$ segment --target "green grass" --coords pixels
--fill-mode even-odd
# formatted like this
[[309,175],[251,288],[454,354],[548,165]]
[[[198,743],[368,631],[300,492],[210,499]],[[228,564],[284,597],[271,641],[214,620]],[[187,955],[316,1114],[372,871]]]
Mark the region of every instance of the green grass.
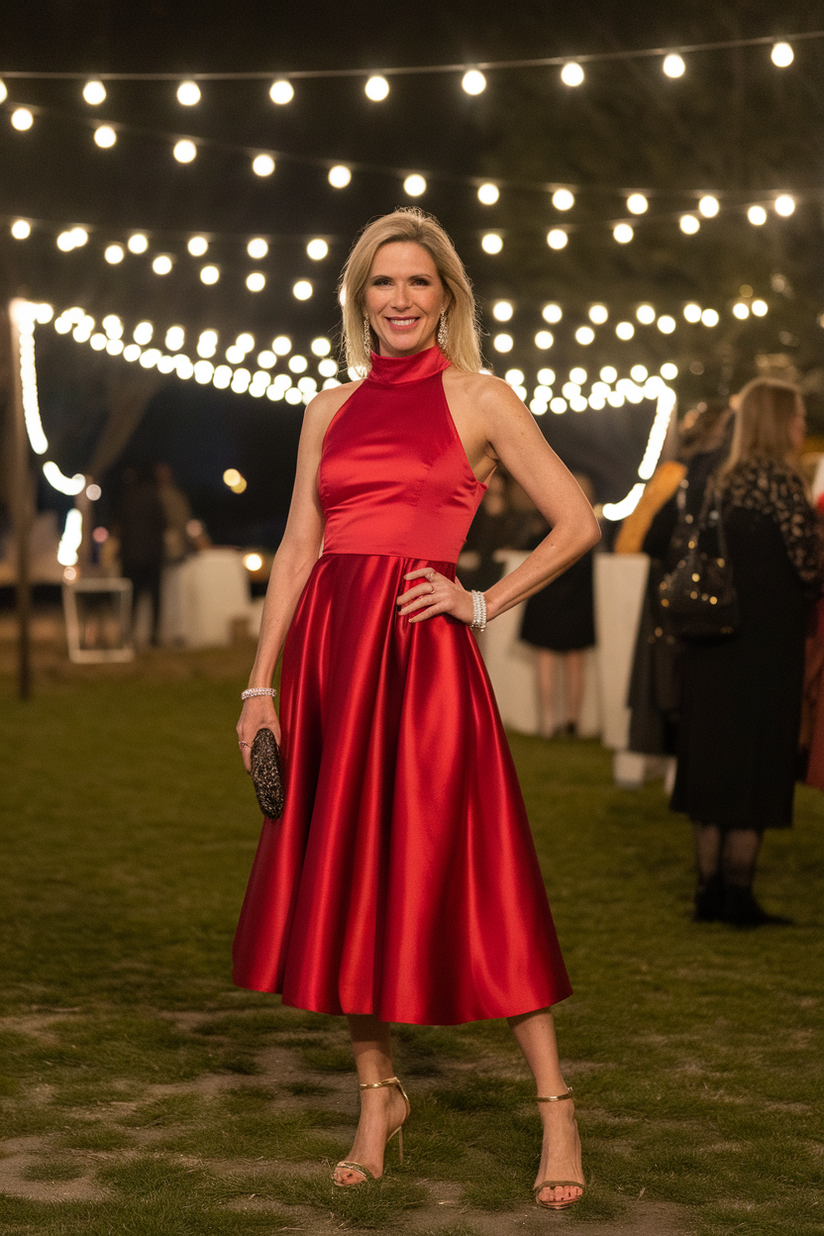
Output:
[[[15,700],[10,680],[0,681],[3,861],[0,867],[0,1089],[6,1177],[21,1153],[14,1189],[0,1196],[0,1228],[10,1235],[234,1236],[292,1228],[473,1236],[495,1211],[510,1225],[528,1215],[540,1130],[526,1069],[503,1022],[452,1028],[398,1027],[396,1061],[414,1102],[401,1170],[390,1147],[388,1175],[373,1190],[333,1190],[327,1166],[347,1151],[357,1108],[344,1020],[283,1008],[276,998],[233,989],[229,979],[229,945],[259,829],[251,788],[238,763],[233,728],[242,676],[233,658],[159,655],[127,674],[51,673],[26,705]],[[590,1189],[564,1223],[643,1219],[643,1200],[675,1205],[681,1231],[699,1236],[813,1236],[823,1225],[821,1010],[824,796],[800,788],[795,830],[767,836],[757,890],[766,907],[794,914],[796,927],[745,932],[689,922],[692,879],[688,826],[668,812],[660,783],[632,792],[612,786],[609,755],[593,742],[550,743],[515,735],[512,742],[575,995],[556,1011],[562,1056],[576,1095]],[[449,1227],[435,1202],[445,1188],[461,1205]]]

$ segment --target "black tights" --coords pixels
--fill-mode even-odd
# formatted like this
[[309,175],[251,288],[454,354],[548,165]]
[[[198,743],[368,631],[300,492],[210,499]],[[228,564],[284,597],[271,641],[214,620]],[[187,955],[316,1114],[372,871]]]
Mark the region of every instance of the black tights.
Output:
[[722,830],[716,825],[694,824],[694,834],[699,881],[704,884],[713,876],[722,875],[724,884],[748,889],[752,887],[763,833],[754,829],[736,829]]

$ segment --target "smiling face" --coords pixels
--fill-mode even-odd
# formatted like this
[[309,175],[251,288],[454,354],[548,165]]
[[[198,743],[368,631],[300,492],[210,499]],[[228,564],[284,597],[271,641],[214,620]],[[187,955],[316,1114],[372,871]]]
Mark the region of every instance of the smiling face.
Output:
[[384,245],[377,251],[366,284],[364,295],[365,312],[378,342],[378,355],[393,357],[407,356],[427,349],[434,344],[440,315],[447,306],[449,298],[432,258],[425,248],[413,242],[393,242]]

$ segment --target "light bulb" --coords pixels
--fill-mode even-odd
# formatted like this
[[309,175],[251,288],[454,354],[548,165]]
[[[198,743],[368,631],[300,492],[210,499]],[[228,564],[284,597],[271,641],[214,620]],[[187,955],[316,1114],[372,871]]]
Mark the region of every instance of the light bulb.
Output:
[[259,154],[252,160],[252,169],[255,174],[260,177],[266,177],[274,173],[276,165],[275,160],[268,154]]
[[191,255],[197,257],[201,257],[205,255],[209,247],[209,243],[206,237],[200,235],[192,237],[188,242],[187,249]]
[[389,84],[383,76],[376,75],[370,77],[367,81],[364,89],[367,96],[371,101],[382,101],[389,95]]
[[265,275],[261,272],[251,272],[246,279],[246,287],[253,292],[258,292],[262,291],[266,283]]
[[709,327],[713,327],[717,325],[719,321],[719,314],[713,309],[705,309],[701,315],[701,320],[703,324]]
[[684,233],[690,235],[694,234],[700,229],[700,221],[694,215],[688,214],[683,214],[679,221],[679,226]]
[[311,350],[313,354],[319,357],[325,357],[331,352],[331,343],[329,339],[325,337],[316,337],[311,344]]
[[173,263],[169,256],[164,254],[156,256],[152,263],[152,268],[155,273],[159,275],[165,275],[171,272]]
[[665,75],[673,79],[681,77],[685,71],[685,62],[679,54],[675,53],[671,53],[664,58],[662,66]]
[[547,245],[554,250],[561,250],[568,244],[568,238],[567,234],[564,230],[555,228],[550,230],[547,235]]
[[631,225],[622,223],[615,226],[613,230],[613,237],[618,243],[625,244],[631,242],[634,236],[634,231]]
[[554,192],[551,199],[553,206],[557,209],[563,211],[569,210],[574,206],[575,200],[574,195],[568,189],[562,188]]
[[499,352],[506,353],[512,350],[514,343],[512,336],[507,333],[501,333],[493,336],[493,347]]
[[296,299],[303,301],[307,300],[312,296],[313,290],[312,284],[307,280],[299,280],[293,286],[293,294]]
[[795,200],[789,195],[783,194],[775,199],[774,208],[779,215],[786,217],[790,216],[795,211]]
[[328,180],[331,186],[337,188],[344,188],[351,182],[351,172],[349,168],[343,165],[336,165],[329,169]]
[[200,278],[203,283],[209,285],[215,284],[220,279],[220,272],[217,266],[210,264],[203,267],[200,272]]
[[771,61],[778,67],[788,67],[793,61],[794,57],[794,53],[790,44],[785,42],[779,42],[774,45],[771,51]]
[[265,257],[268,253],[268,244],[266,240],[258,237],[250,240],[247,245],[247,253],[254,259],[259,260]]
[[270,88],[269,93],[272,102],[278,105],[286,105],[294,98],[294,89],[291,84],[287,79],[279,79],[274,81]]
[[31,232],[31,226],[26,220],[18,219],[12,225],[10,230],[12,236],[16,239],[20,240],[28,238]]
[[587,346],[593,342],[595,338],[595,333],[590,326],[581,326],[575,332],[575,338],[578,343]]
[[128,250],[134,254],[140,254],[146,252],[148,245],[148,239],[143,233],[136,233],[129,237],[127,244]]
[[534,338],[535,346],[543,351],[553,346],[554,341],[554,337],[550,331],[542,330],[537,332]]
[[113,127],[109,125],[101,125],[95,129],[94,136],[94,140],[97,145],[102,148],[110,148],[117,142],[117,134]]
[[195,159],[197,152],[197,148],[194,142],[189,139],[181,139],[173,146],[173,153],[174,157],[178,162],[185,163],[189,163]]
[[706,218],[710,218],[714,217],[718,214],[720,206],[718,201],[713,195],[705,195],[700,200],[698,204],[698,208],[701,214]]
[[636,311],[636,316],[639,322],[646,325],[652,324],[656,318],[656,311],[650,304],[640,304]]
[[16,109],[12,114],[11,119],[12,126],[19,131],[25,131],[32,127],[33,121],[33,117],[32,113],[29,109],[20,107]]
[[671,315],[662,315],[657,322],[658,329],[665,334],[671,334],[676,328],[676,321]]
[[498,186],[488,182],[478,187],[477,195],[480,202],[485,205],[491,205],[496,203],[500,196]]
[[481,248],[488,254],[492,255],[500,253],[503,247],[503,241],[500,235],[496,233],[485,233],[481,240]]
[[605,323],[609,317],[607,308],[604,305],[596,304],[590,307],[588,315],[590,319],[594,324],[599,325]]
[[627,341],[634,337],[635,329],[632,323],[627,321],[623,321],[616,324],[615,331],[617,337],[623,341]]
[[753,205],[748,209],[747,214],[749,222],[755,226],[761,226],[767,221],[767,212],[761,205]]
[[310,241],[307,245],[306,253],[313,261],[319,261],[323,259],[328,255],[329,247],[325,240],[318,238]]
[[568,86],[575,87],[583,83],[584,79],[584,71],[580,64],[576,62],[569,62],[563,66],[560,76],[563,83]]
[[85,85],[82,93],[84,99],[89,105],[96,106],[102,103],[106,97],[106,90],[102,82],[98,80],[90,80]]
[[483,73],[477,70],[469,70],[464,75],[462,79],[462,87],[465,92],[470,95],[477,95],[483,92],[487,84],[486,79]]
[[683,315],[688,322],[695,323],[699,322],[701,318],[701,310],[700,306],[694,303],[689,303],[683,307]]
[[639,193],[634,193],[629,195],[626,202],[628,210],[632,213],[638,215],[645,213],[648,208],[648,201],[646,197]]
[[420,196],[425,192],[427,187],[425,178],[418,174],[413,174],[406,177],[403,183],[404,191],[410,196]]
[[201,100],[201,92],[196,82],[188,80],[181,83],[177,90],[177,98],[179,103],[184,106],[194,106]]
[[549,303],[544,306],[542,310],[542,316],[549,324],[554,324],[560,321],[563,315],[561,307],[555,303]]
[[496,321],[506,322],[512,318],[514,310],[512,303],[505,300],[495,302],[492,308],[492,314]]

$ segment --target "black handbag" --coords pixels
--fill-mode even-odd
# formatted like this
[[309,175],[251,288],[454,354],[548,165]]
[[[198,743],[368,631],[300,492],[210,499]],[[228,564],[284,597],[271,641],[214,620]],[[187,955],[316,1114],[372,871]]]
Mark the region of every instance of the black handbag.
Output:
[[274,735],[269,728],[261,728],[255,736],[250,753],[251,774],[255,791],[259,805],[265,816],[272,820],[278,820],[283,812],[284,804],[284,784],[279,749]]
[[740,630],[741,617],[720,509],[714,488],[709,488],[698,519],[688,530],[684,555],[672,571],[664,575],[658,587],[658,601],[666,622],[673,634],[684,640],[700,640],[730,637]]

